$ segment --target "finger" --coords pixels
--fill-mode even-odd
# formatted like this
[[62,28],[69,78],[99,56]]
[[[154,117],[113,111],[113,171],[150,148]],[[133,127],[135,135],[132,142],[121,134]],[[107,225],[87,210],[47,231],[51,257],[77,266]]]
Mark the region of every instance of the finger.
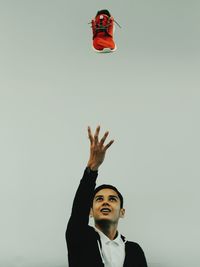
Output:
[[88,125],[88,137],[90,141],[91,145],[93,141],[93,139],[91,129]]
[[108,131],[107,131],[102,138],[100,142],[101,147],[104,143],[109,133]]
[[100,129],[100,126],[97,126],[94,137],[94,141],[96,145],[98,142],[98,137]]
[[104,147],[104,151],[105,151],[113,144],[114,140],[112,140]]

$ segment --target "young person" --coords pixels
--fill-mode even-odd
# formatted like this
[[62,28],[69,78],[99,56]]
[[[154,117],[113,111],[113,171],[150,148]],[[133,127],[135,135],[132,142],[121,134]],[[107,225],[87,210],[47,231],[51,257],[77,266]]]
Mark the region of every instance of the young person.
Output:
[[[119,219],[124,217],[125,211],[123,204],[123,197],[116,187],[106,184],[100,186],[95,189],[96,181],[98,174],[99,166],[103,163],[107,149],[111,146],[114,140],[111,140],[106,146],[104,143],[109,133],[107,131],[99,142],[99,136],[100,126],[98,126],[93,137],[90,127],[88,127],[88,134],[90,141],[90,155],[88,163],[75,195],[71,215],[67,226],[66,235],[66,239],[68,251],[68,257],[69,267],[147,267],[147,264],[144,253],[140,246],[136,242],[127,241],[125,237],[118,232],[118,223]],[[89,215],[94,218],[95,227],[89,226]]]

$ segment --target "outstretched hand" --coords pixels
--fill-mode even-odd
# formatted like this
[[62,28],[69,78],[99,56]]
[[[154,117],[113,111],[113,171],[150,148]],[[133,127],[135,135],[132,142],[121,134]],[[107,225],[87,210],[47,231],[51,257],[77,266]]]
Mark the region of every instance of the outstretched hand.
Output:
[[88,135],[90,142],[90,157],[87,166],[88,167],[92,170],[98,170],[98,168],[102,163],[104,161],[106,150],[111,146],[114,141],[115,140],[111,140],[108,144],[104,146],[104,143],[109,133],[108,130],[101,139],[99,142],[99,137],[100,127],[99,125],[96,129],[94,136],[92,134],[91,129],[92,128],[88,127]]

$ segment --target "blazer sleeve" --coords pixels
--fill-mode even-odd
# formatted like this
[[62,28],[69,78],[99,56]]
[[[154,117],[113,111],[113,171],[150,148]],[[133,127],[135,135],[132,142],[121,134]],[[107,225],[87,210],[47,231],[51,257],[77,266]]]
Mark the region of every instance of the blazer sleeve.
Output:
[[91,205],[93,198],[93,194],[96,184],[96,180],[98,175],[98,171],[93,171],[88,168],[86,168],[83,174],[83,176],[77,189],[73,203],[72,208],[70,219],[69,219],[66,232],[66,239],[76,238],[82,236],[83,230],[84,229],[89,226],[88,225],[89,221],[89,216]]

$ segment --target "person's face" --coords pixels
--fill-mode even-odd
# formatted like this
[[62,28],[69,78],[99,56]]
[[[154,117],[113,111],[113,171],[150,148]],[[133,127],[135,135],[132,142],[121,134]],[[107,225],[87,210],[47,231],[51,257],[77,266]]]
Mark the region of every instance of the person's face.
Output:
[[125,211],[124,209],[120,207],[120,200],[118,195],[114,190],[107,188],[106,188],[97,192],[93,200],[93,205],[91,209],[91,214],[94,218],[95,222],[98,223],[98,221],[109,221],[112,223],[118,223],[119,218],[125,217],[124,216]]

